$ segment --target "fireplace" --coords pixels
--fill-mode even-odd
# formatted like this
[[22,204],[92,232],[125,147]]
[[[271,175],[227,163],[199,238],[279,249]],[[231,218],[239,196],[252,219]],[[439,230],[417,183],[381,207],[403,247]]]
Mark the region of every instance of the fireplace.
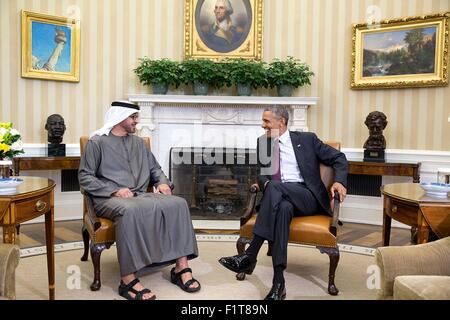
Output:
[[234,148],[216,148],[174,147],[170,150],[169,178],[175,184],[174,194],[184,198],[187,202],[193,219],[222,220],[237,220],[242,214],[248,202],[250,185],[256,182],[257,175],[256,154],[256,149]]
[[[224,153],[242,160],[242,150],[248,149],[249,158],[256,148],[257,138],[265,132],[261,127],[261,116],[265,107],[271,105],[284,105],[290,109],[290,130],[308,131],[308,108],[317,104],[318,98],[314,97],[224,96],[193,96],[181,94],[163,95],[131,94],[128,101],[137,103],[141,108],[141,121],[138,128],[138,135],[151,137],[151,148],[162,168],[175,182],[175,193],[186,198],[192,208],[193,218],[209,228],[222,228],[224,224],[233,225],[233,229],[239,228],[238,218],[245,206],[248,195],[248,186],[256,180],[256,168],[249,163],[223,164],[198,163],[186,164],[176,164],[171,160],[173,147],[198,147],[200,151],[191,151],[191,156],[199,161],[205,153],[209,154],[209,150],[201,147],[239,148],[230,153],[232,149]],[[210,218],[214,223],[208,224]],[[195,181],[196,187],[191,189]],[[221,195],[227,193],[227,198]],[[206,210],[196,209],[202,207]]]

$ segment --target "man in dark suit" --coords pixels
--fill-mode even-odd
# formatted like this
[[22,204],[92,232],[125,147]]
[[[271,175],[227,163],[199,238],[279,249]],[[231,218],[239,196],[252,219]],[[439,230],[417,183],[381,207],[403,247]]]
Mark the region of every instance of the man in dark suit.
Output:
[[289,234],[289,226],[293,216],[302,216],[313,215],[323,210],[332,216],[328,193],[320,177],[320,163],[335,167],[335,180],[330,190],[331,194],[338,192],[341,203],[346,196],[347,172],[347,160],[343,153],[325,144],[313,133],[288,131],[287,126],[289,114],[285,108],[278,106],[272,106],[265,109],[262,119],[262,127],[266,130],[266,134],[258,138],[257,148],[259,171],[258,182],[260,189],[264,191],[256,221],[253,229],[254,237],[244,254],[219,259],[220,264],[237,273],[244,272],[251,275],[256,264],[257,255],[264,241],[268,240],[272,245],[272,259],[274,271],[273,285],[265,300],[280,300],[285,298],[286,294],[284,277],[283,273],[287,263],[287,250]]

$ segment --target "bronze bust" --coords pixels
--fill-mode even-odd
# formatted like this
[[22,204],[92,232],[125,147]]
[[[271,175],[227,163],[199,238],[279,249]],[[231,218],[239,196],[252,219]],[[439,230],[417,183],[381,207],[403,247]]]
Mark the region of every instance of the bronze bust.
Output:
[[385,138],[382,133],[387,125],[387,118],[385,114],[379,111],[373,111],[366,117],[365,124],[369,130],[369,137],[365,142],[363,148],[365,149],[364,154],[364,160],[373,161],[384,161],[384,151],[386,148],[386,142]]
[[45,128],[48,132],[48,142],[51,144],[59,144],[62,142],[64,133],[66,129],[65,123],[63,118],[61,115],[57,114],[51,114],[47,119],[46,123]]

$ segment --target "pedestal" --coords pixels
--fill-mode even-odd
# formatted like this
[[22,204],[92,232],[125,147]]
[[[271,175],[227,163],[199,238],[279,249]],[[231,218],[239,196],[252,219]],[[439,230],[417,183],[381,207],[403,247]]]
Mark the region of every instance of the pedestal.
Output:
[[64,144],[48,144],[47,152],[47,156],[51,157],[56,156],[56,157],[61,156],[66,156],[66,145]]
[[376,149],[365,149],[364,152],[364,156],[363,161],[374,162],[385,162],[385,152],[384,150]]

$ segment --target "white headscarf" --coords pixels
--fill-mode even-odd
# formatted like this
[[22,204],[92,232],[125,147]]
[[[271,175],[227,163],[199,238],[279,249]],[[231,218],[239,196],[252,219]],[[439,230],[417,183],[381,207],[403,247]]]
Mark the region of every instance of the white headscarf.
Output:
[[104,119],[104,125],[99,129],[93,132],[90,136],[90,138],[96,135],[108,135],[112,128],[124,120],[128,117],[135,113],[140,113],[139,106],[138,106],[127,101],[114,101],[109,109],[106,113]]

